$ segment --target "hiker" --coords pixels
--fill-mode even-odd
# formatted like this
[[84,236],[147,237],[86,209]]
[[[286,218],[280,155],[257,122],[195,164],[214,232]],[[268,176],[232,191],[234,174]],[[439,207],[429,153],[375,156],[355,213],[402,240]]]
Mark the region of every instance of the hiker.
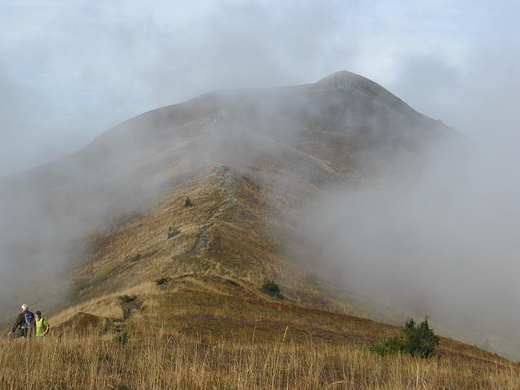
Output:
[[36,331],[35,336],[36,336],[36,340],[42,340],[48,333],[50,329],[50,326],[46,319],[41,316],[41,311],[37,311],[33,314],[35,314],[35,327]]
[[21,307],[22,311],[18,316],[12,329],[8,334],[8,338],[13,338],[24,337],[26,338],[31,335],[31,332],[34,326],[34,321],[35,315],[31,312],[30,312],[27,304],[23,304]]

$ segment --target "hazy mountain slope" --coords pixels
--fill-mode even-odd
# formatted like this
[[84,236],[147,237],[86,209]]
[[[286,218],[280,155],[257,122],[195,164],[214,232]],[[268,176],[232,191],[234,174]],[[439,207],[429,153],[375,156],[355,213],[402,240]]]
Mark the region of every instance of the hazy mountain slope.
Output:
[[[189,275],[197,280],[197,288],[261,298],[258,288],[265,277],[276,279],[282,287],[287,302],[365,315],[377,313],[378,307],[350,291],[346,300],[331,292],[331,284],[321,284],[314,274],[304,269],[310,262],[299,250],[305,250],[293,233],[309,201],[334,184],[358,186],[363,182],[414,174],[426,160],[433,147],[443,140],[461,138],[454,130],[415,111],[399,99],[373,82],[348,72],[338,72],[314,84],[283,88],[213,92],[180,104],[154,110],[127,121],[104,134],[76,153],[64,159],[3,179],[0,185],[1,218],[5,223],[1,233],[2,290],[7,296],[3,312],[11,312],[24,300],[50,309],[94,299],[98,307],[108,294],[124,294],[133,289]],[[222,283],[208,285],[201,276],[220,279]],[[20,289],[20,275],[29,282],[30,287]],[[193,201],[193,207],[183,207],[187,196]],[[319,263],[319,253],[311,262]],[[169,228],[176,234],[168,238]]]

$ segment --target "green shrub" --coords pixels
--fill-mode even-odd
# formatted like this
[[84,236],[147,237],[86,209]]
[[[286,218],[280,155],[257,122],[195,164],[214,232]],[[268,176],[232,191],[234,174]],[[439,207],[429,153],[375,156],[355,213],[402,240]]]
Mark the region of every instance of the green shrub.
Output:
[[281,293],[280,287],[272,280],[266,280],[262,285],[260,291],[268,295],[276,297],[280,299],[284,298],[282,294]]
[[188,196],[185,201],[184,207],[192,207],[193,205],[193,204],[190,198]]
[[439,343],[440,339],[430,328],[426,317],[422,323],[416,326],[415,321],[411,318],[407,320],[404,328],[400,334],[393,335],[386,338],[377,343],[373,343],[370,347],[371,351],[384,355],[393,355],[401,353],[405,353],[423,358],[429,358],[435,356],[435,348]]
[[395,355],[404,352],[404,342],[403,337],[400,333],[395,335],[389,336],[385,338],[377,343],[372,343],[370,347],[369,347],[371,351],[379,354],[383,356],[388,355]]

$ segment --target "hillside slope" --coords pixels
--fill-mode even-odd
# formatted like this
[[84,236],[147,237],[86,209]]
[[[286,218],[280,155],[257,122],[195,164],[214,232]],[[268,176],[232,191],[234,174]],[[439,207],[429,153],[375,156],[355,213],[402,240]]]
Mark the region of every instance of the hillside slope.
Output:
[[[9,221],[0,236],[2,258],[9,259],[4,266],[1,289],[7,298],[2,313],[13,313],[22,300],[54,312],[53,323],[63,322],[79,311],[128,322],[163,323],[155,314],[167,305],[183,321],[194,313],[218,324],[231,323],[223,318],[239,318],[250,326],[269,317],[273,322],[286,310],[302,318],[313,309],[334,318],[332,312],[394,322],[404,315],[365,296],[336,280],[322,278],[320,253],[314,253],[302,243],[296,229],[312,201],[334,186],[365,187],[418,174],[441,144],[466,141],[456,131],[417,112],[377,84],[350,72],[339,72],[313,84],[272,89],[210,92],[187,102],[154,110],[122,123],[69,157],[1,180],[0,187],[3,220]],[[274,280],[282,287],[283,302],[258,291],[266,279]],[[29,287],[20,290],[19,270],[31,270],[23,273]],[[255,318],[258,307],[268,308],[266,316]],[[222,312],[217,322],[210,319]]]

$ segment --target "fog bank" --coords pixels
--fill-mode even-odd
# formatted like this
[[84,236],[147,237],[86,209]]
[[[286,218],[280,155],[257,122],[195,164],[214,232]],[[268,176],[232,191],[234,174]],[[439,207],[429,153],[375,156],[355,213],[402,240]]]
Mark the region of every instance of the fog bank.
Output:
[[443,152],[436,155],[419,178],[384,181],[372,188],[335,188],[319,199],[308,209],[308,219],[302,230],[309,244],[320,256],[321,266],[341,276],[344,284],[387,304],[389,309],[394,308],[403,316],[430,316],[430,320],[448,335],[516,357],[520,356],[520,344],[509,339],[512,330],[520,327],[520,288],[518,283],[520,250],[518,242],[520,231],[520,158],[513,148],[506,148],[497,153],[496,145],[472,143],[469,154],[462,156]]

